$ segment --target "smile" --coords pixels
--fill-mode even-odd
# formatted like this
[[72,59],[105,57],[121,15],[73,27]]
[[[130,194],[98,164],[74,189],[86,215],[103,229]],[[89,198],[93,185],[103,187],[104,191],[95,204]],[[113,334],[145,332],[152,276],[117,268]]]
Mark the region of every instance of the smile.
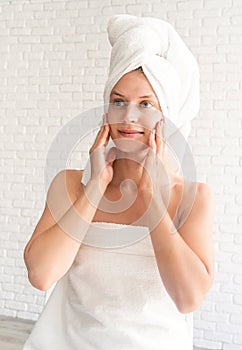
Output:
[[118,130],[118,131],[122,136],[127,137],[136,137],[141,135],[145,133],[144,132],[135,130]]

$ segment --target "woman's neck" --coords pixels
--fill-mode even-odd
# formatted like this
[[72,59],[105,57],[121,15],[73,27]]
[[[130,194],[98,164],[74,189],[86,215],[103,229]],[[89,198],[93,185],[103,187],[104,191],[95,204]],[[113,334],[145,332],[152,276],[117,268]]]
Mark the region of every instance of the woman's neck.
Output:
[[[143,171],[143,166],[140,162],[132,160],[132,159],[123,158],[121,159],[116,159],[113,164],[113,168],[114,172],[113,178],[110,184],[111,187],[115,187],[119,188],[122,182],[126,180],[131,180],[138,186],[140,182]],[[123,185],[127,187],[131,184],[127,182],[122,184],[123,187]]]
[[[131,153],[118,152],[117,157],[113,164],[113,168],[114,172],[113,178],[108,187],[114,189],[119,189],[121,184],[123,188],[136,190],[134,184],[138,187],[144,170],[144,165],[145,159],[147,155],[147,150],[142,151],[137,154]],[[169,177],[169,181],[174,182],[176,175],[169,171],[165,175]],[[126,180],[130,180],[133,182],[124,181]]]

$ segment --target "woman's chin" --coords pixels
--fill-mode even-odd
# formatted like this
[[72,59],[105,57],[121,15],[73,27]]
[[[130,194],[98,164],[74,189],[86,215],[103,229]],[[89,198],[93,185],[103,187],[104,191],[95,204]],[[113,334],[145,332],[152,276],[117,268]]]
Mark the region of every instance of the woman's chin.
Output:
[[142,142],[136,139],[120,138],[118,138],[113,140],[117,148],[120,152],[125,153],[125,157],[126,156],[130,155],[132,158],[139,159],[140,157],[143,158],[146,154],[148,150],[148,146]]

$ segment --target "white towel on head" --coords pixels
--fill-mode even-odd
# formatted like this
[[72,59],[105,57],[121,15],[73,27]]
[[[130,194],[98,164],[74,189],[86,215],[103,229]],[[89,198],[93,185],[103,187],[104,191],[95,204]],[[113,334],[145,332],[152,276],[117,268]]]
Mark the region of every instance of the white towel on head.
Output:
[[123,75],[141,66],[145,74],[156,94],[165,117],[169,119],[174,127],[170,127],[166,135],[169,144],[179,150],[180,146],[171,141],[178,141],[177,134],[177,130],[181,131],[181,135],[187,139],[191,126],[190,122],[195,117],[198,112],[200,104],[199,93],[199,69],[195,58],[178,34],[170,24],[160,19],[148,17],[138,17],[130,15],[115,15],[109,20],[108,27],[109,40],[112,46],[109,74],[104,91],[104,102],[107,109],[111,91],[114,86]]

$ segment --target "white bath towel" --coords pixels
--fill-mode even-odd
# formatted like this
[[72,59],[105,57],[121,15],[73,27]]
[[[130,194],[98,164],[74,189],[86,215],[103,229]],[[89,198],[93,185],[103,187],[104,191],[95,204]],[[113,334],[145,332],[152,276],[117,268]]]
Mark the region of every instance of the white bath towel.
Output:
[[[80,248],[71,267],[67,272],[58,282],[35,326],[24,346],[23,350],[144,350],[158,350],[162,349],[177,350],[192,350],[193,336],[193,313],[183,314],[179,312],[166,290],[159,273],[151,239],[149,234],[142,240],[125,248],[111,249],[99,248],[83,243]],[[134,226],[112,223],[98,222],[91,225],[86,237],[88,242],[99,235],[104,236],[106,232],[112,232],[116,235],[126,233],[126,235],[133,234]],[[144,227],[136,226],[137,233],[143,234]]]
[[168,23],[160,19],[148,17],[138,17],[130,15],[115,15],[109,20],[108,27],[109,40],[112,46],[109,74],[104,91],[104,101],[106,106],[108,106],[111,91],[114,86],[123,75],[141,66],[146,76],[154,90],[157,96],[164,115],[171,122],[166,131],[166,138],[173,149],[179,154],[181,138],[177,137],[177,132],[187,139],[191,128],[191,120],[197,115],[199,108],[199,72],[198,65],[195,58],[184,42],[172,26]]

